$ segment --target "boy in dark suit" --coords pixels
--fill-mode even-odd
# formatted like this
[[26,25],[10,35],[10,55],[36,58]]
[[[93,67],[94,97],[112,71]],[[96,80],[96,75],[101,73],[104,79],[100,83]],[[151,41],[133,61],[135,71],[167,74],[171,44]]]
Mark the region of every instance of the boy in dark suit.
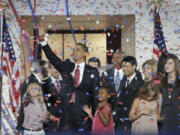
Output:
[[142,79],[140,72],[136,71],[137,63],[135,57],[131,56],[126,56],[122,61],[122,69],[125,76],[123,78],[120,85],[120,94],[117,100],[116,113],[116,118],[118,120],[117,131],[118,129],[117,134],[129,135],[130,133],[131,126],[131,122],[129,119],[129,112],[131,108],[132,103],[144,82]]
[[69,116],[67,115],[70,107],[70,103],[67,101],[71,100],[71,95],[73,88],[73,84],[69,84],[72,82],[70,81],[69,80],[69,76],[66,74],[60,74],[54,66],[50,65],[50,75],[47,79],[43,80],[42,86],[44,94],[44,97],[48,112],[57,118],[59,118],[59,120],[55,121],[49,121],[46,125],[45,130],[47,135],[57,134],[58,133],[63,131],[63,129],[68,121]]
[[72,107],[71,106],[72,111],[68,113],[70,113],[72,121],[69,125],[73,131],[77,133],[77,134],[82,133],[86,133],[86,134],[90,133],[92,125],[91,121],[88,117],[88,115],[84,112],[82,107],[86,104],[90,106],[92,106],[94,112],[95,112],[97,105],[97,98],[98,92],[99,86],[98,88],[99,81],[99,77],[97,69],[93,68],[94,67],[89,66],[85,63],[86,57],[88,54],[88,49],[85,45],[81,43],[77,43],[74,49],[72,54],[74,62],[68,59],[65,61],[63,61],[54,54],[51,49],[47,43],[45,38],[42,38],[45,34],[44,27],[40,26],[39,29],[39,33],[41,37],[41,39],[40,43],[41,43],[42,48],[44,51],[51,64],[62,74],[62,73],[70,75],[71,80],[70,80],[74,85],[74,89],[71,95],[71,99],[69,102],[71,103]]

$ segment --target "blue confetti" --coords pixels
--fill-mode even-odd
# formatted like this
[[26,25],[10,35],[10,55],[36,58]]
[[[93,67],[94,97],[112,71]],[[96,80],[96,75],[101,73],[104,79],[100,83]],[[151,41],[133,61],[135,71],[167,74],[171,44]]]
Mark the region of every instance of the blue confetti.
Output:
[[124,120],[128,121],[130,119],[128,118],[124,118]]
[[84,125],[88,122],[86,121],[85,121],[80,122]]
[[126,96],[128,93],[128,91],[126,91],[125,94]]
[[86,94],[88,97],[90,95],[87,91]]
[[94,28],[90,28],[91,31],[95,29]]
[[77,31],[78,29],[79,28],[74,28],[74,31]]
[[109,41],[108,44],[112,44],[112,41]]
[[100,89],[99,88],[98,85],[95,89],[96,91]]
[[116,24],[116,28],[118,28],[119,30],[120,26],[119,24],[118,24]]
[[78,132],[82,132],[85,131],[84,128],[80,128],[79,127]]
[[5,73],[3,69],[2,71],[0,68],[0,74],[4,74]]
[[62,113],[62,110],[60,109],[59,108],[59,113],[63,114]]
[[84,106],[80,106],[82,107],[80,108],[84,110]]

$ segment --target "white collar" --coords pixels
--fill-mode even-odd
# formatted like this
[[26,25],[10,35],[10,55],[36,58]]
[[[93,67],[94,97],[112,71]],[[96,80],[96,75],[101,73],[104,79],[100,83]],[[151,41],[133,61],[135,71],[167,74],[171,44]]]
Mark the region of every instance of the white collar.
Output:
[[85,66],[85,62],[83,62],[79,64],[75,63],[75,70],[77,66],[78,64],[79,66],[79,68],[84,68]]
[[119,69],[114,68],[115,70],[115,72],[117,72],[121,73],[122,72],[122,68],[118,70]]
[[60,74],[59,79],[55,79],[54,77],[50,75],[51,80],[54,82],[62,80],[62,78]]
[[39,83],[41,83],[42,82],[40,78],[38,76],[38,74],[37,76],[34,72],[33,75],[35,76]]

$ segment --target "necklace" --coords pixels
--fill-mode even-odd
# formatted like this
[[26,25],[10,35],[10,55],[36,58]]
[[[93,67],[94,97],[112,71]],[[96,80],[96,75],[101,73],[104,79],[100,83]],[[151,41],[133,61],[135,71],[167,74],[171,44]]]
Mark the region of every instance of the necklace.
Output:
[[168,98],[171,99],[172,97],[173,85],[174,84],[169,84],[168,87]]
[[168,92],[168,98],[171,99],[171,92]]

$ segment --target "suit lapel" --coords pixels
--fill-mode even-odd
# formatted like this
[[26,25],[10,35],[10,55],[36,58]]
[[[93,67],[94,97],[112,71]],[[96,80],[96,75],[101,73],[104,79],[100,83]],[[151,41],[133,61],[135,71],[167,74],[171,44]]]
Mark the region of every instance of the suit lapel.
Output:
[[53,83],[51,78],[49,78],[49,82],[51,87],[49,88],[51,88],[51,92],[57,94],[58,94],[56,88],[55,84]]
[[123,78],[121,81],[120,85],[120,89],[124,89],[126,85],[127,76],[126,78],[125,74]]
[[38,84],[40,84],[41,85],[38,80],[36,76],[33,74],[32,74],[29,81],[30,82],[34,80],[36,80]]
[[[127,87],[127,89],[130,88],[134,87],[135,83],[134,83],[136,79],[136,77],[134,77]],[[126,83],[126,82],[125,81],[125,83]]]

